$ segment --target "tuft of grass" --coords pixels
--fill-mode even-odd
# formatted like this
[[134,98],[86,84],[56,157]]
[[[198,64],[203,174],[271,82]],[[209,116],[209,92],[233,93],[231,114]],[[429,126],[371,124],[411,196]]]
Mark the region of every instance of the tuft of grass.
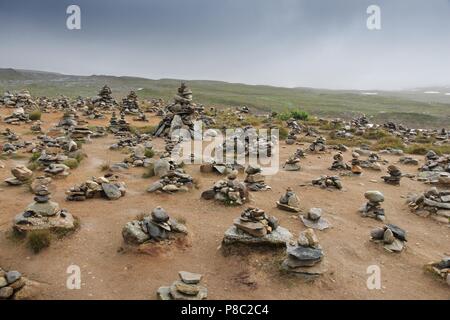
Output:
[[35,121],[40,120],[42,114],[40,110],[35,110],[30,113],[29,114],[29,119]]
[[66,159],[63,163],[71,169],[74,169],[78,167],[79,165],[79,163],[77,159],[73,158],[70,158]]
[[439,146],[430,144],[414,144],[407,146],[404,151],[409,154],[421,155],[425,155],[429,150],[433,150],[435,152],[439,155],[448,154],[450,154],[450,145],[443,145]]
[[38,162],[34,161],[35,162],[30,162],[27,166],[28,169],[32,171],[35,171],[39,169],[40,168],[40,164],[39,166]]
[[370,140],[376,140],[384,138],[390,135],[389,134],[389,133],[384,130],[380,129],[369,129],[363,135],[362,134],[363,138]]
[[300,120],[307,121],[309,117],[309,114],[306,112],[299,109],[294,109],[296,110],[291,110],[286,112],[280,113],[278,116],[279,119],[285,121],[291,118],[293,118],[296,120]]
[[41,153],[39,152],[34,152],[30,158],[30,163],[33,162],[35,162],[41,155]]
[[111,167],[111,165],[110,161],[107,161],[103,162],[100,166],[100,170],[103,171],[109,171]]
[[373,144],[373,149],[376,150],[381,150],[389,148],[400,149],[404,150],[405,146],[403,142],[400,138],[393,136],[387,136],[380,139]]
[[146,148],[148,149],[146,149],[144,154],[146,158],[153,158],[155,154],[154,150],[152,149]]
[[35,253],[39,253],[42,250],[50,246],[51,242],[51,234],[49,230],[35,230],[31,231],[27,234],[26,243],[29,248]]
[[329,139],[327,142],[328,145],[337,145],[342,144],[348,147],[356,147],[360,146],[364,144],[370,144],[370,142],[364,139],[358,137],[354,137],[349,139],[343,138],[339,138]]

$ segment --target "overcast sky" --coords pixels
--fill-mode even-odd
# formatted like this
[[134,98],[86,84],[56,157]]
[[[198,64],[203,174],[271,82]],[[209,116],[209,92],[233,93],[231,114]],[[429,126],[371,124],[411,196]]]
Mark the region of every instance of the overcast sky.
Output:
[[[180,0],[70,0],[10,1],[0,0],[0,67],[31,69],[83,75],[102,74],[139,76],[153,79],[164,78],[207,79],[293,87],[297,86],[339,89],[395,89],[437,85],[450,85],[450,0],[444,0]],[[66,25],[66,9],[71,3],[81,6],[81,30],[67,30]],[[367,7],[374,3],[381,7],[381,30],[371,31],[366,28]]]

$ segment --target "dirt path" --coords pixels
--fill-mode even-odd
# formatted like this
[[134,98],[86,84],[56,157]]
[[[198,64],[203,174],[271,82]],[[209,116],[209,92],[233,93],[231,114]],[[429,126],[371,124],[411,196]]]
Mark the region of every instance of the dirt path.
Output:
[[[126,156],[120,152],[107,149],[114,139],[108,135],[83,146],[88,158],[64,180],[55,180],[52,187],[53,199],[81,219],[81,228],[68,238],[53,242],[49,248],[36,255],[31,253],[24,245],[7,238],[13,217],[32,201],[32,194],[24,187],[0,186],[0,266],[19,270],[33,279],[47,283],[43,298],[48,299],[154,299],[157,287],[169,284],[177,278],[177,271],[182,270],[202,273],[211,299],[450,299],[448,287],[424,273],[422,268],[425,263],[439,259],[444,253],[450,254],[449,227],[429,219],[419,217],[409,212],[404,199],[408,192],[417,192],[426,189],[426,184],[403,178],[401,187],[390,186],[380,182],[382,173],[366,170],[362,177],[343,177],[344,190],[332,192],[309,186],[299,186],[326,172],[332,161],[331,155],[309,155],[302,161],[303,169],[299,172],[281,172],[266,179],[272,191],[252,193],[252,203],[278,217],[282,226],[286,227],[296,236],[305,228],[298,219],[275,208],[275,202],[290,185],[300,198],[303,210],[319,206],[333,225],[332,229],[318,233],[330,273],[311,284],[281,275],[277,269],[278,255],[256,252],[248,256],[224,256],[219,249],[223,234],[243,208],[231,208],[200,199],[200,193],[218,180],[220,176],[200,174],[198,165],[185,166],[187,171],[200,181],[200,187],[188,193],[169,195],[148,194],[145,190],[156,178],[142,179],[143,168],[133,168],[119,174],[127,184],[127,195],[116,201],[94,199],[82,202],[66,202],[64,192],[71,186],[79,183],[94,175],[101,175],[100,166],[104,161],[119,162]],[[147,212],[158,205],[163,206],[171,216],[184,218],[191,233],[191,246],[183,250],[174,248],[164,255],[152,256],[119,250],[123,246],[121,230],[124,224],[142,212]],[[382,223],[360,217],[356,211],[364,202],[363,193],[371,188],[382,191],[386,198],[384,205],[388,222],[396,224],[408,230],[408,250],[400,254],[390,254],[369,241],[370,230]],[[381,266],[382,290],[368,290],[366,286],[366,268],[373,264]],[[82,273],[82,290],[66,289],[67,267],[72,264],[80,266]],[[25,160],[5,160],[5,169],[0,169],[0,180],[9,176],[11,166]],[[296,146],[282,146],[280,157],[281,164],[295,150]],[[56,122],[60,114],[43,114],[46,127]],[[29,132],[29,126],[11,127],[16,132]],[[415,173],[416,168],[399,165],[403,172]],[[163,142],[156,138],[155,143],[158,149],[163,146]],[[384,157],[394,164],[398,157]],[[348,161],[351,157],[348,151],[344,156]],[[0,129],[4,131],[4,124],[0,124]],[[2,109],[1,115],[8,114]]]

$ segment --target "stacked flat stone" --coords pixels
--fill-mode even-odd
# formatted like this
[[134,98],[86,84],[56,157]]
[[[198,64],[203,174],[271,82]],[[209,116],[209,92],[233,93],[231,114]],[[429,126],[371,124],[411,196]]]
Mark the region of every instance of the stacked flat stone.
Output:
[[318,186],[325,189],[328,188],[334,188],[340,190],[341,190],[343,186],[339,177],[340,176],[331,176],[323,175],[318,178],[313,180],[312,181],[312,185],[317,186]]
[[405,248],[405,244],[407,240],[406,237],[406,232],[402,229],[395,225],[391,224],[388,224],[381,228],[376,228],[371,231],[371,239],[375,242],[382,243],[385,249],[390,252],[401,252]]
[[228,175],[227,180],[220,180],[216,182],[212,188],[207,190],[202,193],[201,197],[206,200],[211,200],[213,199],[229,205],[241,205],[248,201],[248,190],[245,184],[238,181],[236,174],[232,173],[233,174]]
[[318,152],[325,151],[326,147],[326,140],[324,137],[320,136],[310,145],[309,150],[313,152]]
[[424,216],[430,216],[434,219],[441,222],[445,223],[449,223],[450,217],[450,190],[439,190],[435,187],[433,187],[420,194],[412,194],[408,196],[408,204],[412,212],[416,213],[417,215]]
[[381,192],[377,191],[367,191],[364,195],[368,202],[360,208],[359,212],[360,212],[361,216],[373,218],[382,221],[386,220],[385,219],[385,213],[383,208],[381,208],[381,204],[384,200],[384,196]]
[[11,174],[12,172],[13,177],[5,179],[4,181],[9,185],[15,185],[13,186],[21,185],[30,181],[33,175],[33,172],[26,167],[22,165],[17,165],[11,169]]
[[397,166],[391,165],[389,166],[388,167],[388,172],[389,176],[383,176],[382,179],[383,179],[385,183],[393,185],[400,185],[400,180],[402,176],[402,174],[400,170]]
[[247,185],[247,187],[250,191],[254,191],[269,190],[272,188],[266,184],[265,183],[265,177],[262,173],[262,170],[260,166],[254,165],[250,165],[246,168],[245,172],[247,175],[244,181]]
[[166,211],[161,207],[156,207],[151,212],[151,214],[145,214],[141,220],[134,220],[127,223],[122,230],[122,235],[125,242],[129,244],[138,245],[148,241],[159,242],[166,240],[172,240],[178,237],[187,235],[188,233],[186,226],[175,219],[169,217]]
[[157,298],[161,300],[203,300],[207,298],[207,288],[199,284],[202,278],[201,274],[192,273],[184,271],[179,271],[180,280],[173,282],[171,286],[164,287],[160,287],[157,291]]
[[331,168],[330,166],[330,170],[350,170],[351,168],[349,165],[344,162],[344,157],[343,159],[342,153],[338,153],[333,156],[333,162]]
[[102,197],[111,200],[116,200],[122,197],[126,194],[126,186],[124,182],[117,181],[118,177],[112,174],[108,174],[103,177],[93,177],[85,182],[77,186],[71,187],[66,193],[66,200],[71,201],[83,201],[87,199],[96,198]]
[[276,202],[276,204],[279,209],[291,212],[299,212],[300,210],[300,201],[296,194],[295,193],[292,188],[288,187],[285,194]]

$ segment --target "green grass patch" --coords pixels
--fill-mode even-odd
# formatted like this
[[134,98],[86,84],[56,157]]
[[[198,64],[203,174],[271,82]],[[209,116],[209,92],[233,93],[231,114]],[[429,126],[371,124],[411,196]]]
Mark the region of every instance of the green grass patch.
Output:
[[50,246],[51,242],[51,234],[49,230],[33,230],[28,233],[26,239],[26,243],[27,247],[31,249],[34,253],[38,253],[42,250]]
[[399,138],[394,136],[387,136],[382,138],[375,142],[372,146],[374,150],[383,150],[389,148],[398,149],[402,149],[402,151],[405,147],[404,143],[403,143],[402,139]]
[[407,146],[404,151],[409,154],[421,155],[425,155],[429,150],[433,150],[435,152],[439,155],[448,154],[450,154],[450,145],[445,145],[439,146],[431,144],[414,144]]
[[77,159],[73,158],[70,158],[66,159],[63,163],[71,169],[74,169],[78,167],[79,165],[79,161]]
[[36,121],[41,119],[42,114],[40,110],[35,110],[29,113],[29,119],[33,121]]

